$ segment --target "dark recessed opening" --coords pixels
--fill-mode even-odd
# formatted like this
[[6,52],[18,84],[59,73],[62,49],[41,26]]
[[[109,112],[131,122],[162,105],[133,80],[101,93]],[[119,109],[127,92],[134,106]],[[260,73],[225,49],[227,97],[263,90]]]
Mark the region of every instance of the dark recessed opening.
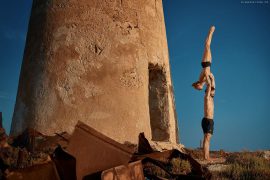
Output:
[[149,101],[150,120],[152,135],[152,140],[157,141],[169,141],[169,126],[168,95],[168,91],[166,78],[164,69],[160,66],[159,65],[149,64]]

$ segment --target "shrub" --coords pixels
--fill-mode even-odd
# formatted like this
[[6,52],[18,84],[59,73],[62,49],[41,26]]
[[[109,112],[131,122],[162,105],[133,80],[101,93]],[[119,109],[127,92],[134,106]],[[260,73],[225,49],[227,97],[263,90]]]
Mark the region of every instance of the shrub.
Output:
[[189,162],[190,161],[179,159],[181,158],[173,158],[170,163],[171,165],[171,172],[174,174],[189,174],[191,171],[191,166]]
[[245,152],[241,153],[236,153],[232,154],[227,157],[227,163],[231,164],[230,165],[228,169],[226,171],[222,172],[223,176],[232,179],[270,179],[270,162],[262,157],[256,156],[256,154],[248,153],[249,152]]

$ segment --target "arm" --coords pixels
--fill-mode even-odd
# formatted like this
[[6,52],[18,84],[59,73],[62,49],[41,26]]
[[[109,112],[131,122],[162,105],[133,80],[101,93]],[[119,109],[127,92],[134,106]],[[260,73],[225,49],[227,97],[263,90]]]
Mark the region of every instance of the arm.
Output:
[[211,90],[212,84],[211,80],[209,76],[206,76],[206,80],[207,86],[206,90],[205,95],[206,98],[210,97],[211,93]]
[[215,79],[213,74],[211,72],[209,76],[210,77],[211,85],[212,83],[211,88],[213,88],[215,89]]

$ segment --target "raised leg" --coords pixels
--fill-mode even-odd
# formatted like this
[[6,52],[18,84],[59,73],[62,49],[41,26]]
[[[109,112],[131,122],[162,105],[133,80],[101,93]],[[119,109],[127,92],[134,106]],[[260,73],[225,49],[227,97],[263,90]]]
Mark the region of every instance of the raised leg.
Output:
[[205,42],[205,47],[203,55],[202,62],[211,62],[212,60],[211,50],[210,47],[212,39],[213,34],[215,30],[215,28],[216,27],[212,26],[209,31],[208,35]]

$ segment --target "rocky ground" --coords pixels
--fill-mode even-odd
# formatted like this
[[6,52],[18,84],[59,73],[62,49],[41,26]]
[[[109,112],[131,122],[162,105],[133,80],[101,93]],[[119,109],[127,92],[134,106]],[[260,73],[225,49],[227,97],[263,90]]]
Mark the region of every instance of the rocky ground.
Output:
[[35,180],[39,177],[52,180],[98,179],[107,180],[115,179],[110,177],[117,177],[116,179],[130,179],[143,180],[147,179],[151,180],[166,179],[211,179],[211,174],[208,169],[204,167],[188,154],[184,153],[181,145],[172,145],[165,143],[155,143],[151,145],[144,135],[144,133],[140,133],[138,137],[138,144],[121,144],[95,130],[82,122],[78,122],[73,133],[69,134],[65,132],[61,133],[57,133],[53,136],[47,136],[33,129],[28,128],[21,134],[15,137],[7,136],[4,129],[0,127],[0,179],[15,180],[27,179],[28,180]]
[[[7,136],[4,129],[0,127],[0,178],[11,179],[36,179],[36,177],[47,175],[44,179],[68,180],[83,177],[90,179],[97,176],[100,177],[94,179],[105,179],[102,174],[106,174],[115,173],[115,176],[121,176],[125,175],[131,179],[129,171],[133,170],[140,166],[141,171],[136,173],[143,179],[195,179],[193,178],[202,179],[260,179],[270,179],[270,151],[257,151],[253,152],[247,151],[238,152],[210,151],[211,162],[203,160],[203,153],[202,149],[188,149],[179,144],[159,143],[149,142],[142,133],[138,136],[138,145],[126,144],[121,144],[101,134],[90,127],[80,122],[76,126],[75,130],[73,134],[64,133],[56,134],[53,136],[46,136],[32,129],[27,129],[20,135],[16,137]],[[111,155],[97,159],[96,157],[100,157],[101,151],[110,154],[116,154],[117,157],[126,159],[125,163],[117,161],[116,165],[130,163],[131,169],[129,170],[124,166],[116,166],[114,163],[114,156]],[[80,170],[90,166],[96,168],[99,161],[103,162],[101,169],[89,170],[82,172]],[[126,169],[126,175],[121,171],[118,175],[114,169],[120,169]],[[87,163],[80,161],[86,158],[90,158]],[[78,148],[83,146],[84,149]],[[113,149],[117,149],[117,152]]]

